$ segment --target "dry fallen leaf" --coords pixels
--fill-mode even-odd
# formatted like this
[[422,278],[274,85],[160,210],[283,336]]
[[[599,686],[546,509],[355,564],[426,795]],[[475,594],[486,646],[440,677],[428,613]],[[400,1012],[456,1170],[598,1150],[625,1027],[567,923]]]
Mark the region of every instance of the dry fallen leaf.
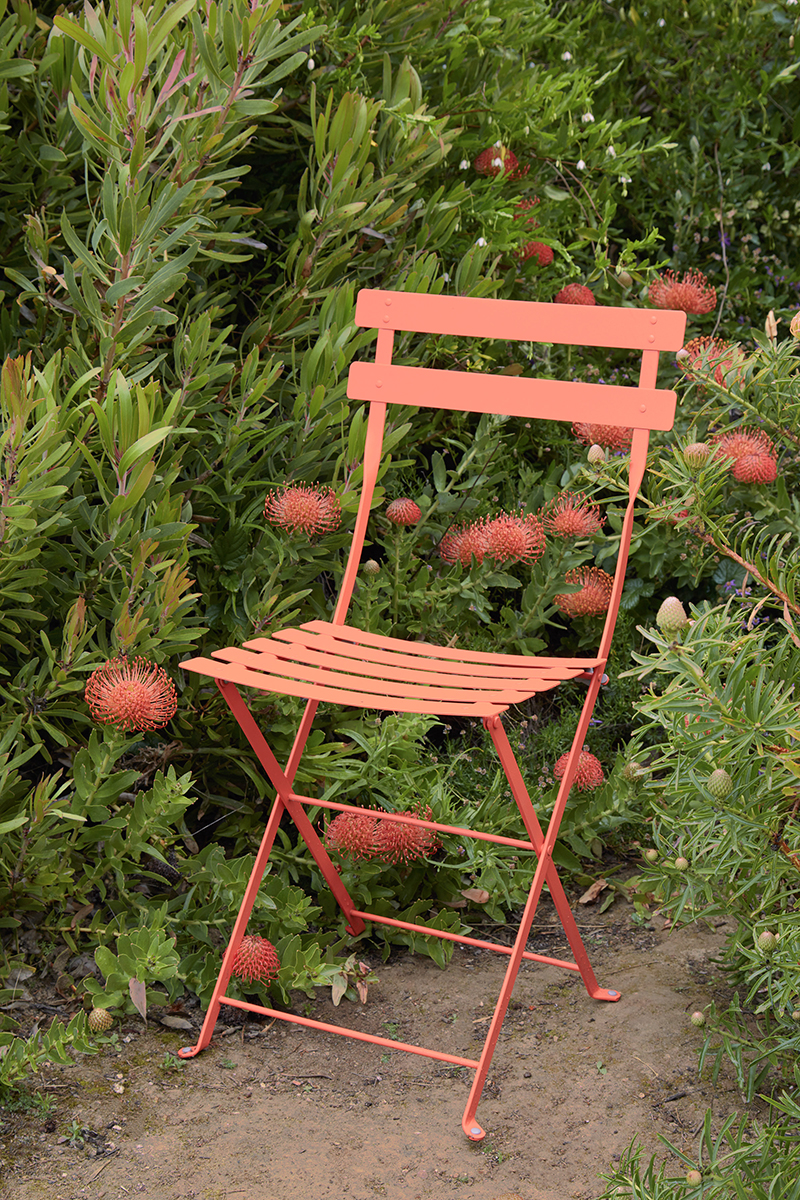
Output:
[[490,898],[490,893],[484,889],[478,888],[470,888],[461,891],[461,895],[466,899],[479,904],[484,904],[488,902]]
[[606,879],[600,878],[595,880],[579,899],[579,903],[583,905],[594,903],[602,891],[608,886]]
[[187,1031],[191,1031],[193,1027],[192,1023],[184,1018],[171,1015],[166,1015],[159,1018],[159,1023],[164,1026],[174,1029]]

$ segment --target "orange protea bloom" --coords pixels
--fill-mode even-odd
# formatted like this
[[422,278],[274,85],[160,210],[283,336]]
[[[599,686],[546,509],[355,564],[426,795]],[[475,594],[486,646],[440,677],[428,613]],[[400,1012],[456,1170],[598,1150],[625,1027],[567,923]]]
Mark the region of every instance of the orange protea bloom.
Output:
[[744,351],[738,345],[709,336],[695,338],[689,341],[678,356],[679,366],[691,377],[696,377],[698,368],[702,369],[705,362],[707,371],[714,369],[714,379],[721,386],[725,386],[725,375],[745,359]]
[[567,285],[558,292],[554,299],[554,303],[561,303],[579,305],[587,305],[592,306],[596,304],[595,297],[589,288],[584,285],[572,283]]
[[613,580],[611,575],[597,567],[580,567],[566,573],[565,582],[570,585],[577,584],[581,585],[581,590],[574,593],[556,595],[553,601],[563,614],[571,618],[586,616],[599,616],[607,612],[610,602]]
[[329,848],[347,854],[356,859],[367,859],[373,857],[378,850],[377,833],[377,818],[370,811],[359,814],[344,812],[337,815],[327,826],[324,837],[325,844]]
[[293,534],[299,531],[309,536],[326,533],[337,528],[341,520],[341,510],[339,502],[332,488],[317,485],[285,484],[281,492],[267,495],[264,512],[267,520]]
[[538,518],[532,514],[522,517],[504,513],[485,522],[483,528],[487,555],[499,562],[513,561],[534,562],[543,554],[546,543],[545,533]]
[[543,243],[536,241],[530,241],[517,252],[519,259],[523,262],[535,257],[541,267],[551,264],[554,258],[554,253],[551,247]]
[[[580,791],[591,790],[601,785],[605,779],[601,763],[596,756],[584,750],[580,753],[578,765],[574,780],[574,784]],[[556,762],[553,769],[554,777],[559,780],[564,776],[569,758],[569,754],[564,754]]]
[[493,177],[499,175],[503,170],[509,179],[517,179],[528,172],[529,168],[519,168],[517,156],[502,144],[496,144],[481,152],[474,161],[474,167],[477,173],[486,176]]
[[715,434],[712,439],[719,452],[730,459],[734,478],[741,482],[762,483],[773,482],[777,475],[777,453],[773,442],[763,430],[750,427],[740,427],[726,433]]
[[387,519],[394,524],[402,526],[415,525],[421,518],[421,511],[419,506],[412,500],[408,498],[399,498],[390,503],[387,507],[386,512]]
[[268,985],[275,979],[280,969],[280,962],[275,948],[269,940],[258,935],[245,935],[234,958],[232,973],[235,977],[249,983],[258,982]]
[[161,728],[171,720],[177,708],[176,689],[164,669],[140,657],[132,659],[118,658],[110,660],[91,674],[85,687],[85,699],[90,708],[93,719],[99,723],[112,725],[121,730],[147,731]]
[[439,553],[442,559],[449,563],[459,562],[463,566],[469,567],[474,559],[478,564],[482,563],[486,552],[486,543],[484,523],[479,521],[469,525],[459,526],[451,526],[446,532],[439,545]]
[[530,215],[532,210],[536,208],[540,202],[539,197],[535,196],[531,198],[521,198],[516,205],[517,211],[514,215],[515,220],[524,220],[527,225],[537,226],[539,223],[535,216]]
[[760,484],[774,482],[777,476],[777,459],[769,454],[759,454],[745,455],[738,459],[734,465],[732,473],[734,477],[741,482]]
[[[407,825],[379,818],[377,824],[377,849],[374,857],[388,864],[407,863],[432,854],[439,848],[440,842],[435,831],[422,827]],[[413,816],[426,820],[433,820],[432,809],[426,806],[399,815]]]
[[[325,833],[325,843],[328,848],[347,854],[356,859],[375,859],[393,865],[401,862],[406,863],[433,853],[440,845],[436,832],[426,828],[407,825],[384,819],[371,811],[362,814],[340,813],[330,822]],[[397,815],[417,816],[427,820],[432,820],[432,812],[428,807]]]
[[652,282],[649,289],[650,302],[659,308],[683,311],[688,314],[701,315],[711,312],[716,307],[716,292],[714,287],[708,283],[706,276],[698,271],[685,272],[680,281],[674,271],[669,270]]
[[614,450],[624,450],[630,448],[633,434],[633,429],[629,427],[620,427],[580,422],[575,422],[572,427],[574,435],[582,443],[590,446],[597,445]]
[[541,515],[544,526],[549,533],[562,538],[576,538],[589,537],[600,531],[605,519],[600,513],[598,506],[584,494],[565,491],[557,495],[546,504]]

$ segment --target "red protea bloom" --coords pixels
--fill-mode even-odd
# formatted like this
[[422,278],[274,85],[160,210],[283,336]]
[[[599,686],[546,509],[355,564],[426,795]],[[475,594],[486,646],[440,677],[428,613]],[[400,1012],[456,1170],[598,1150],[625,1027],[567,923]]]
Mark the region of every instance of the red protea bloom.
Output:
[[536,227],[539,223],[535,216],[528,215],[540,204],[539,197],[535,196],[531,198],[521,198],[516,205],[517,211],[514,215],[515,220],[524,220],[526,224]]
[[171,720],[177,708],[177,698],[175,688],[164,669],[140,657],[132,659],[114,658],[95,670],[88,679],[85,690],[85,699],[90,708],[93,719],[98,723],[112,725],[121,730],[147,731],[161,728]]
[[678,355],[679,366],[691,377],[696,377],[697,368],[701,368],[705,362],[708,369],[714,368],[714,378],[720,386],[725,386],[725,375],[745,359],[744,351],[738,345],[710,336],[692,338]]
[[499,562],[513,561],[534,562],[543,554],[546,543],[545,533],[540,521],[533,513],[521,518],[504,512],[496,517],[483,523],[487,555]]
[[451,526],[446,532],[439,545],[439,553],[441,558],[448,563],[459,563],[463,566],[469,567],[473,560],[478,564],[482,564],[486,551],[485,523],[480,521],[472,524],[461,526]]
[[501,144],[497,144],[482,151],[474,161],[474,167],[478,174],[491,177],[497,176],[503,171],[509,176],[514,176],[518,174],[518,159],[514,153]]
[[571,618],[586,616],[599,616],[607,612],[610,601],[614,577],[597,567],[581,567],[567,572],[565,579],[566,584],[581,584],[581,590],[567,594],[559,594],[554,597],[555,604],[563,614]]
[[412,500],[408,498],[399,498],[388,505],[386,512],[387,519],[394,524],[402,526],[415,525],[421,518],[421,511],[418,505]]
[[574,435],[582,443],[590,446],[597,445],[619,451],[629,449],[632,441],[633,429],[628,427],[618,427],[591,423],[575,422],[572,427]]
[[269,940],[258,935],[245,935],[234,958],[232,969],[233,976],[248,983],[258,982],[267,985],[276,978],[280,969],[280,962],[275,948]]
[[708,283],[706,276],[698,271],[685,272],[680,281],[674,271],[669,270],[652,282],[649,289],[649,300],[658,308],[684,311],[688,314],[700,315],[710,313],[716,307],[716,292],[714,287]]
[[[440,844],[435,831],[384,819],[375,813],[366,811],[362,813],[340,813],[331,821],[326,830],[324,839],[327,847],[356,859],[376,859],[391,865],[402,862],[406,863],[433,853]],[[397,815],[415,816],[427,820],[432,820],[432,811],[427,807]]]
[[744,455],[737,460],[733,467],[732,475],[740,482],[759,484],[774,482],[777,476],[777,459],[767,453],[761,454]]
[[549,533],[562,538],[579,538],[592,536],[599,531],[604,523],[605,518],[600,514],[598,506],[584,494],[565,491],[557,495],[546,504],[541,515],[544,526]]
[[518,258],[523,262],[535,257],[537,259],[540,266],[546,266],[553,262],[554,256],[553,248],[543,243],[535,241],[529,242],[518,251]]
[[377,830],[377,817],[368,811],[361,814],[344,812],[337,815],[328,825],[325,831],[324,840],[328,848],[347,854],[356,859],[368,859],[374,857],[378,849]]
[[[407,825],[379,818],[377,824],[377,849],[374,857],[388,864],[407,863],[429,856],[439,848],[440,842],[435,831],[422,827]],[[426,820],[433,820],[432,809],[426,806],[399,815],[413,816]]]
[[728,432],[714,435],[712,440],[720,453],[730,459],[734,478],[741,482],[762,483],[773,482],[777,475],[777,454],[773,442],[763,430],[750,427],[740,427]]
[[553,301],[557,303],[580,305],[587,305],[592,306],[596,304],[595,297],[589,288],[583,285],[575,283],[572,283],[567,285],[558,292]]
[[326,533],[337,528],[341,520],[341,510],[339,502],[332,488],[316,485],[286,484],[281,492],[269,494],[265,504],[265,516],[269,521],[293,534],[299,531],[309,536]]
[[[605,779],[601,763],[593,754],[584,750],[580,754],[573,785],[581,791],[591,790],[601,785]],[[554,777],[559,780],[564,776],[569,758],[569,754],[564,754],[556,762],[553,769]]]

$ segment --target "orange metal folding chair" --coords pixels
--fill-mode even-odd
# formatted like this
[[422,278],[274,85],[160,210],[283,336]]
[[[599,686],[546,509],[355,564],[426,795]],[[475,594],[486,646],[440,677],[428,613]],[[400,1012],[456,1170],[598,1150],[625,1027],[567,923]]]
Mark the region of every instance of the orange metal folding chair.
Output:
[[[634,503],[645,471],[649,432],[673,427],[676,393],[656,388],[659,352],[682,347],[686,318],[682,312],[579,306],[367,290],[357,296],[356,323],[378,331],[375,361],[351,364],[347,396],[370,404],[362,488],[353,541],[332,620],[317,620],[181,663],[184,669],[213,677],[277,793],[198,1042],[179,1054],[188,1059],[209,1044],[221,1004],[474,1069],[476,1073],[461,1125],[468,1138],[479,1141],[485,1135],[476,1118],[477,1107],[520,965],[524,959],[578,971],[591,998],[619,1000],[619,992],[599,987],[554,865],[553,850],[603,675],[621,597],[634,517]],[[380,459],[387,404],[633,427],[629,492],[610,604],[596,656],[552,658],[472,652],[372,634],[345,624],[360,561]],[[309,806],[363,813],[363,809],[297,794],[292,785],[320,701],[372,710],[481,718],[496,748],[529,840],[505,838],[403,815],[381,814],[383,819],[535,851],[537,864],[516,938],[511,948],[357,910],[305,810]],[[343,912],[348,932],[356,936],[372,921],[506,954],[509,963],[480,1058],[475,1060],[407,1044],[225,997],[232,965],[245,931],[283,814],[291,817]],[[639,383],[635,387],[402,366],[392,363],[394,331],[633,349],[641,352]],[[542,831],[502,724],[501,713],[537,693],[577,677],[589,683],[550,823]],[[241,695],[241,687],[305,698],[307,703],[287,765],[282,770]],[[546,882],[575,961],[559,960],[525,950],[542,888]]]

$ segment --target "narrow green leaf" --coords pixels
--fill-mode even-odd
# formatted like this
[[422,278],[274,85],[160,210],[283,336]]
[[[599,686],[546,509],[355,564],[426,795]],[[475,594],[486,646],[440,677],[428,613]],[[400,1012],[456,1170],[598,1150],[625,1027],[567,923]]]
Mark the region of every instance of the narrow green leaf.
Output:
[[153,430],[140,438],[127,449],[120,460],[119,469],[121,473],[127,472],[137,460],[167,438],[173,430],[173,426],[164,426]]
[[[105,47],[85,29],[71,18],[62,16],[55,16],[53,23],[60,31],[73,39],[97,56],[101,61],[109,65],[114,65],[114,58]],[[32,69],[36,68],[31,64]]]

